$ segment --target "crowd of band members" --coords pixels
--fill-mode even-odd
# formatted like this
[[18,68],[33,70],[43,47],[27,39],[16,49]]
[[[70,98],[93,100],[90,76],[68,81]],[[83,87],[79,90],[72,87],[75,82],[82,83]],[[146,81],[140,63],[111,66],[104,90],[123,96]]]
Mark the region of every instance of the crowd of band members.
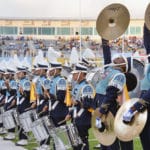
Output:
[[[66,77],[61,76],[62,66],[60,63],[53,62],[49,64],[39,61],[34,67],[32,71],[32,80],[35,85],[35,101],[30,101],[31,92],[30,88],[31,80],[28,76],[28,71],[26,67],[22,65],[16,66],[16,70],[11,69],[13,68],[0,69],[0,106],[4,108],[4,111],[7,111],[11,109],[16,108],[19,115],[23,114],[23,113],[32,109],[36,109],[39,118],[45,116],[49,116],[49,119],[53,122],[55,127],[58,127],[62,125],[65,125],[67,121],[71,119],[72,123],[77,127],[79,134],[84,144],[74,147],[75,150],[82,150],[80,149],[89,150],[88,136],[88,132],[91,127],[91,120],[92,114],[89,108],[99,108],[100,117],[107,114],[110,110],[115,117],[118,107],[118,96],[123,93],[123,88],[126,83],[126,79],[124,73],[128,71],[127,68],[127,61],[122,55],[118,55],[112,59],[113,64],[120,64],[117,66],[109,67],[105,68],[103,73],[102,80],[97,83],[96,88],[86,81],[87,67],[81,64],[77,64],[74,69],[71,73],[73,76],[73,83],[71,95],[72,106],[68,107],[65,102],[66,90],[68,85]],[[149,86],[147,86],[146,89],[142,90],[141,98],[128,112],[124,114],[123,121],[131,121],[131,119],[134,115],[134,111],[136,110],[140,113],[142,109],[142,111],[147,108],[149,113],[149,95]],[[102,150],[133,150],[133,141],[123,142],[117,139],[111,146],[101,146]],[[148,119],[145,127],[140,136],[142,145],[144,150],[148,150],[146,149],[149,148],[150,134],[150,123],[149,114],[148,115]],[[19,134],[19,141],[17,141],[16,145],[24,146],[28,144],[28,138],[24,131],[20,125]],[[7,135],[3,138],[6,140],[11,140],[15,138],[15,128],[8,130]],[[45,145],[49,146],[50,142],[50,136],[47,140],[41,141],[40,146]],[[146,74],[142,82],[146,79],[149,83],[149,78]],[[101,128],[101,122],[98,121],[97,128]],[[149,69],[147,69],[148,74],[149,76]],[[3,125],[1,122],[0,126],[3,127]],[[14,86],[13,83],[18,83]]]
[[[23,66],[16,66],[16,70],[12,68],[6,69],[0,69],[1,81],[1,107],[4,107],[4,111],[7,111],[11,109],[16,108],[19,115],[32,109],[36,109],[39,118],[48,115],[52,121],[55,127],[58,127],[62,125],[65,125],[67,120],[66,116],[72,114],[72,113],[66,105],[65,102],[67,83],[66,77],[61,76],[62,67],[60,63],[51,63],[49,69],[47,64],[43,64],[39,62],[32,71],[33,77],[32,81],[35,85],[34,93],[37,101],[30,101],[30,96],[31,79],[29,79],[27,67]],[[88,147],[88,130],[90,127],[91,112],[87,112],[87,108],[84,108],[83,114],[81,114],[77,118],[73,118],[73,122],[77,127],[79,131],[81,138],[85,144],[85,149],[89,148]],[[78,84],[82,83],[81,85],[89,85],[93,91],[92,96],[94,95],[94,91],[92,86],[87,82],[86,83],[85,77],[87,72],[87,68],[81,65],[81,70],[77,70],[77,72],[73,76],[78,73],[80,73],[77,80]],[[28,138],[26,134],[21,126],[19,126],[19,141],[16,142],[16,146],[17,145],[23,146],[28,144]],[[78,92],[78,97],[74,92],[77,90],[77,86],[73,93],[76,98],[73,102],[74,107],[77,107],[77,112],[84,106],[80,103],[81,97],[84,98],[80,93],[83,87],[81,86]],[[15,139],[15,128],[8,130],[6,136],[3,138],[6,140],[10,140]],[[50,141],[50,136],[48,140],[41,141],[40,145],[49,145]],[[74,149],[80,149],[81,145],[78,147],[74,147]],[[3,125],[1,122],[1,129],[3,129]],[[4,129],[0,132],[4,134]],[[50,77],[50,80],[46,77]],[[84,74],[82,71],[83,68]],[[51,101],[51,103],[48,102]],[[60,123],[62,121],[64,122]]]

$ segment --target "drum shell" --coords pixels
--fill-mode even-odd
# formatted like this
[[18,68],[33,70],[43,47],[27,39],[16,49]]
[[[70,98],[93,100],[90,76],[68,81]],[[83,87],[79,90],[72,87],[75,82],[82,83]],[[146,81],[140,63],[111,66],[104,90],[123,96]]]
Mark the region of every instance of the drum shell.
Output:
[[49,128],[48,127],[44,121],[43,118],[41,118],[33,122],[31,126],[32,132],[34,135],[37,141],[40,142],[49,138],[50,134]]
[[76,127],[71,123],[72,124],[66,124],[68,125],[61,126],[55,129],[56,133],[56,137],[57,135],[61,140],[65,146],[67,148],[71,148],[73,146],[77,146],[83,143],[80,137],[79,136],[78,132]]
[[22,126],[22,128],[23,128],[25,132],[30,132],[31,130],[31,126],[33,122],[37,119],[37,115],[35,110],[30,110],[28,111],[23,113],[19,115],[19,118],[20,126]]
[[16,119],[15,116],[15,110],[13,109],[8,111],[7,111],[2,114],[2,118],[4,126],[6,129],[11,129],[16,127],[17,125]]

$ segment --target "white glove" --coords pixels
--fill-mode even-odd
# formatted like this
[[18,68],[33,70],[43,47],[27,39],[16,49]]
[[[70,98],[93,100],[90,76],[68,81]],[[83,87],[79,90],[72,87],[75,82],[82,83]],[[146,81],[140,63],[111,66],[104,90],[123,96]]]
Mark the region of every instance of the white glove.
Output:
[[130,109],[124,113],[123,116],[123,121],[130,122],[131,122],[131,121],[133,117],[137,112],[138,111],[133,111]]
[[97,117],[95,122],[95,126],[99,129],[102,128],[102,123],[101,118]]

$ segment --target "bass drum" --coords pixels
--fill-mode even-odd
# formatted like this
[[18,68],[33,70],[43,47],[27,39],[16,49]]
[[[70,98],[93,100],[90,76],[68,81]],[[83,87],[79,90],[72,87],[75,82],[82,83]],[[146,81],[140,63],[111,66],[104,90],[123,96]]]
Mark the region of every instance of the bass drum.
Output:
[[101,76],[102,70],[99,68],[95,68],[91,70],[89,70],[91,71],[87,74],[86,79],[89,83],[93,85],[93,87],[96,87],[96,83],[97,84],[100,79],[101,81]]

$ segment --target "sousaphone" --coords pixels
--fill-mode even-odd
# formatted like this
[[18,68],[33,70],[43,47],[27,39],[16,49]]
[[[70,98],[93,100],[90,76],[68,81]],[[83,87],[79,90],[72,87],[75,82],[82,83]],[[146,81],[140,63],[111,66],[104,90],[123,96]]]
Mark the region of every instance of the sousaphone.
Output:
[[117,38],[123,34],[126,30],[129,24],[130,19],[130,15],[128,9],[123,5],[118,3],[114,3],[114,4],[109,5],[102,10],[99,15],[96,22],[96,28],[99,35],[103,38],[107,40],[112,40]]
[[138,98],[134,98],[132,99],[131,99],[127,101],[121,106],[116,115],[114,123],[114,129],[117,136],[121,141],[130,141],[132,140],[140,134],[144,127],[146,123],[148,112],[147,114],[147,110],[143,111],[145,112],[136,113],[132,121],[130,122],[132,123],[127,124],[123,122],[123,114],[133,106],[133,104],[134,104],[138,101],[140,100]]
[[106,146],[112,145],[115,141],[116,139],[116,135],[114,131],[114,117],[111,112],[107,112],[109,113],[105,116],[104,116],[101,118],[103,123],[104,123],[105,127],[104,131],[100,132],[96,126],[95,127],[96,118],[99,117],[99,108],[98,108],[93,112],[92,117],[92,127],[95,138],[102,144]]
[[146,9],[145,14],[145,23],[148,29],[150,30],[150,2]]

